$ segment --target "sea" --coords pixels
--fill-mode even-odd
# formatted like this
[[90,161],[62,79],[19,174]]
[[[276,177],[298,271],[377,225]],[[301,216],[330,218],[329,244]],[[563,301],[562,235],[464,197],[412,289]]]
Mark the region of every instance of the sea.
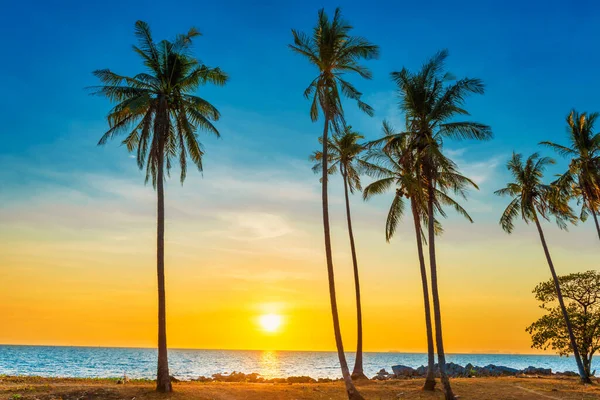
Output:
[[[0,345],[0,375],[40,376],[47,377],[87,377],[108,378],[121,377],[125,374],[130,378],[154,378],[156,371],[157,349],[133,348],[86,347]],[[234,371],[246,373],[257,373],[266,378],[275,378],[293,376],[309,376],[315,378],[338,378],[341,374],[336,352],[284,351],[219,350],[169,349],[169,361],[170,373],[178,379],[187,380],[195,379],[201,376],[209,377],[216,373],[230,373]],[[521,369],[531,366],[549,368],[556,372],[577,371],[576,365],[573,358],[550,355],[474,354],[447,354],[447,360],[464,366],[468,363],[479,366],[491,364],[500,365]],[[366,376],[373,377],[382,367],[391,372],[391,365],[402,364],[416,368],[427,363],[427,355],[419,353],[368,352],[364,354],[364,368]],[[354,353],[348,353],[347,358],[351,369],[353,365]]]

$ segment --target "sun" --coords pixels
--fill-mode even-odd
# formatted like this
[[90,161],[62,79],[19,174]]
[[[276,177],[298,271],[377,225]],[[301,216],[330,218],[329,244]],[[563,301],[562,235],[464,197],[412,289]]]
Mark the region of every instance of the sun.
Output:
[[273,333],[278,331],[281,325],[282,321],[282,316],[275,314],[266,314],[259,317],[259,323],[263,330],[270,333]]

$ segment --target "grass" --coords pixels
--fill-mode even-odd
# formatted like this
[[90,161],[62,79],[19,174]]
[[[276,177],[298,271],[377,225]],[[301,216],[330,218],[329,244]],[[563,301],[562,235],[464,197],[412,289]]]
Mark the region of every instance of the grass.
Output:
[[[232,400],[236,399],[253,400],[309,400],[318,399],[345,400],[345,391],[342,382],[302,384],[240,383],[212,382],[208,383],[192,382],[184,382],[174,383],[174,392],[170,394],[161,394],[154,392],[154,383],[150,381],[141,381],[129,382],[124,385],[118,385],[114,379],[94,379],[19,377],[1,377],[0,382],[0,399],[23,400],[49,400],[53,399],[72,400],[115,400],[119,399],[152,400]],[[594,385],[581,385],[576,378],[556,377],[548,377],[538,378],[504,377],[502,378],[458,378],[452,380],[454,390],[461,400],[476,399],[531,400],[542,399],[567,400],[600,400],[600,381]],[[381,382],[367,381],[358,384],[361,392],[367,400],[390,400],[407,399],[431,400],[444,398],[439,388],[435,393],[421,392],[422,379],[398,380]]]

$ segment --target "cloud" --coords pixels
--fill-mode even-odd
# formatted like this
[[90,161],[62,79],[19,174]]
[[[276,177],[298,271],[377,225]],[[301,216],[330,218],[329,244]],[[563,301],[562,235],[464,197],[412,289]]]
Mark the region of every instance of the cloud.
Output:
[[489,183],[497,177],[498,173],[498,168],[506,157],[506,154],[498,154],[488,157],[484,160],[479,159],[475,160],[471,158],[468,152],[470,148],[468,147],[462,147],[464,148],[450,149],[445,150],[446,155],[453,159],[457,164],[463,174],[471,179],[479,186]]
[[451,158],[460,157],[464,155],[467,150],[466,146],[462,148],[452,149],[445,149],[445,154]]
[[226,212],[221,214],[217,217],[226,223],[227,229],[225,234],[228,238],[236,240],[258,240],[269,239],[284,236],[294,231],[289,222],[286,218],[279,215],[263,212]]

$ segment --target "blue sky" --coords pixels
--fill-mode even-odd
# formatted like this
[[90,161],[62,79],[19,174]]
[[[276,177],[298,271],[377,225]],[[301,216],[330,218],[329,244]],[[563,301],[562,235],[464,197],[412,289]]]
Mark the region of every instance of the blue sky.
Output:
[[[203,87],[199,93],[218,107],[223,115],[219,125],[224,139],[203,138],[206,146],[206,176],[210,176],[211,168],[223,157],[251,171],[253,165],[273,166],[274,159],[293,159],[303,162],[316,145],[321,125],[309,122],[308,103],[301,94],[315,72],[304,59],[288,51],[292,28],[309,31],[321,6],[332,12],[337,3],[233,2],[177,2],[178,13],[165,19],[162,3],[130,2],[110,2],[95,3],[63,1],[52,4],[46,2],[10,3],[0,17],[0,40],[8,61],[0,64],[0,72],[5,78],[5,95],[0,98],[3,120],[0,166],[6,181],[22,188],[37,178],[25,170],[54,168],[67,172],[107,170],[118,171],[125,151],[115,143],[99,150],[94,145],[106,127],[105,117],[110,105],[103,99],[89,96],[84,88],[97,83],[90,71],[107,67],[119,73],[134,74],[140,70],[139,61],[131,49],[133,24],[138,18],[150,22],[155,38],[170,37],[195,25],[205,35],[197,40],[196,55],[210,66],[219,66],[231,76],[225,88]],[[376,110],[374,119],[360,114],[351,103],[347,105],[348,121],[369,138],[379,135],[382,118],[401,122],[389,73],[405,66],[415,68],[440,48],[450,49],[448,68],[458,76],[480,77],[487,84],[487,94],[469,99],[467,105],[474,119],[491,125],[496,137],[489,143],[448,143],[447,148],[458,151],[459,161],[477,163],[507,156],[512,150],[533,152],[540,140],[564,140],[564,118],[570,109],[596,110],[600,82],[596,77],[600,55],[595,49],[596,25],[599,7],[591,2],[511,2],[471,1],[459,3],[440,1],[431,3],[374,2],[368,5],[353,2],[341,3],[345,16],[360,34],[381,46],[381,59],[367,63],[375,75],[372,81],[353,80]]]
[[[232,78],[225,88],[203,88],[201,93],[223,110],[222,127],[235,124],[235,111],[254,113],[274,124],[318,132],[318,126],[312,127],[306,115],[308,104],[300,94],[314,73],[303,59],[289,52],[290,28],[310,30],[321,5],[331,12],[338,2],[208,2],[177,2],[177,14],[164,18],[164,4],[157,2],[34,2],[8,3],[0,17],[0,38],[6,59],[0,66],[7,95],[0,99],[4,117],[2,154],[22,156],[34,146],[51,143],[71,133],[72,126],[101,126],[108,107],[104,100],[88,97],[83,88],[96,83],[90,71],[100,68],[110,68],[121,73],[136,73],[140,63],[129,47],[133,43],[132,26],[136,19],[150,22],[156,38],[170,37],[194,25],[205,35],[196,42],[197,55],[207,64],[221,66]],[[346,17],[356,27],[356,31],[381,46],[381,60],[368,63],[375,75],[372,82],[355,81],[367,98],[394,91],[388,77],[390,72],[406,66],[415,68],[438,49],[450,49],[449,69],[457,74],[479,77],[487,83],[487,95],[468,102],[475,118],[493,126],[497,138],[488,146],[478,146],[477,150],[522,148],[530,151],[539,140],[563,134],[563,117],[572,106],[584,110],[595,107],[599,83],[595,77],[600,57],[596,49],[598,6],[591,2],[505,2],[483,1],[453,2],[438,1],[423,3],[374,2],[370,4],[350,2],[341,4]],[[313,146],[283,132],[255,132],[248,140],[271,151],[302,158]],[[392,104],[377,106],[376,127]],[[220,146],[235,145],[234,139],[226,136]]]
[[[359,113],[351,103],[346,104],[347,121],[368,138],[378,137],[383,119],[402,121],[389,73],[407,67],[414,70],[439,49],[449,48],[448,69],[456,75],[483,78],[487,93],[467,100],[472,119],[491,125],[496,138],[487,143],[447,142],[447,150],[481,187],[465,205],[477,222],[472,226],[451,216],[439,249],[451,282],[474,292],[454,304],[457,316],[476,299],[501,299],[508,289],[517,303],[531,300],[531,288],[548,274],[534,230],[519,225],[514,235],[508,238],[496,224],[506,200],[491,194],[509,179],[503,166],[512,151],[552,153],[536,145],[541,140],[565,141],[565,117],[572,107],[582,111],[600,111],[598,68],[600,61],[597,38],[600,5],[591,1],[339,2],[197,2],[79,1],[31,2],[4,3],[0,19],[0,75],[3,79],[0,161],[0,232],[5,248],[0,247],[0,263],[13,266],[0,274],[18,286],[29,279],[28,271],[47,268],[43,250],[64,252],[66,259],[51,265],[69,275],[81,265],[106,274],[121,263],[100,260],[102,254],[120,254],[131,262],[141,253],[152,263],[155,197],[124,148],[113,142],[100,149],[95,144],[107,128],[105,118],[110,106],[106,100],[90,96],[84,88],[97,84],[91,71],[107,67],[121,74],[140,73],[140,61],[131,50],[135,20],[148,21],[156,39],[170,38],[194,25],[204,34],[195,41],[195,54],[208,65],[220,67],[231,76],[226,87],[202,87],[198,93],[220,109],[222,140],[200,135],[206,148],[204,177],[190,170],[184,188],[173,178],[167,192],[167,237],[180,264],[206,256],[199,264],[208,271],[246,277],[249,269],[267,256],[274,267],[257,275],[257,279],[273,279],[284,288],[286,280],[307,275],[323,284],[321,249],[318,178],[311,173],[308,156],[316,147],[322,126],[309,121],[309,103],[301,94],[316,73],[309,64],[286,47],[292,40],[290,28],[310,31],[321,6],[331,13],[337,4],[358,33],[381,47],[381,59],[367,62],[375,77],[370,81],[351,79],[376,111],[373,119]],[[365,204],[356,196],[353,206],[359,252],[375,262],[370,273],[396,277],[388,268],[401,248],[384,244],[383,227],[389,196]],[[566,234],[548,226],[559,269],[564,272],[596,268],[596,238],[590,221]],[[340,187],[332,186],[332,214],[338,260],[348,261]],[[376,301],[386,304],[397,301],[378,285],[389,284],[373,277],[366,287]],[[414,254],[410,224],[404,224],[398,235],[404,254]],[[522,328],[531,315],[514,323],[520,334],[506,349],[529,347]],[[340,272],[342,284],[352,278],[349,270]],[[525,267],[529,271],[516,282],[513,277]],[[505,326],[489,323],[489,330],[503,330]],[[462,254],[475,252],[466,265]],[[392,289],[411,291],[415,285]],[[26,296],[25,290],[8,296]],[[241,255],[231,262],[231,254]]]

